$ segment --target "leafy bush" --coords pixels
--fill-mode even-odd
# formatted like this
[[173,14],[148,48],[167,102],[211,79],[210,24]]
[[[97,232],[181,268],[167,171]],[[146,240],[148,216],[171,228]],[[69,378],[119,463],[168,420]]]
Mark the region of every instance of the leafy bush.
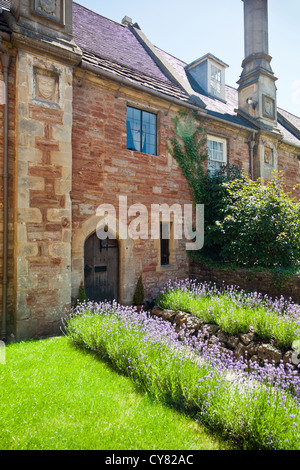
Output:
[[242,177],[242,170],[240,166],[230,164],[226,164],[220,169],[213,173],[209,172],[202,176],[201,181],[202,190],[201,199],[197,202],[200,203],[205,204],[204,219],[204,228],[205,242],[203,250],[203,254],[208,256],[212,259],[219,259],[221,250],[224,242],[224,237],[218,226],[216,225],[216,221],[222,220],[224,208],[229,201],[229,196],[227,188],[227,184]]
[[272,180],[263,185],[260,180],[254,181],[244,174],[241,178],[225,184],[227,194],[224,199],[223,219],[216,221],[216,228],[222,240],[222,247],[220,251],[221,259],[241,265],[253,266],[289,268],[299,266],[300,256],[300,205],[290,197],[290,194],[285,191],[284,183],[278,178]]
[[[199,124],[194,114],[182,113],[180,117],[176,117],[174,121],[173,136],[170,142],[169,150],[180,166],[193,196],[196,204],[205,204],[204,219],[204,246],[200,254],[200,259],[207,257],[211,260],[225,262],[247,267],[252,267],[296,269],[300,264],[300,205],[292,199],[290,194],[286,192],[283,182],[277,177],[263,185],[260,179],[253,181],[240,167],[228,164],[215,173],[205,171],[204,164],[208,156],[206,131]],[[196,253],[191,253],[194,258]]]

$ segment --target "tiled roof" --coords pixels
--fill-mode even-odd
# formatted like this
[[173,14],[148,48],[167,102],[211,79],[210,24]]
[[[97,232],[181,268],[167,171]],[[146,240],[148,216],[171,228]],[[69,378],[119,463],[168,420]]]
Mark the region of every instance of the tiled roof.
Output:
[[[3,14],[0,14],[0,30],[1,32],[10,33],[10,29],[5,19]],[[7,8],[8,11],[10,7],[10,2],[0,1],[0,8]]]
[[[185,103],[193,101],[178,83],[171,80],[160,67],[159,61],[155,61],[155,57],[148,53],[131,29],[91,11],[75,2],[73,8],[73,29],[75,42],[83,51],[83,62],[114,75],[119,78],[123,78],[155,91],[174,97]],[[226,103],[200,92],[193,93],[206,105],[205,110],[211,117],[215,117],[236,125],[240,125],[252,129],[256,129],[255,125],[237,114],[236,110],[238,106],[238,91],[234,88],[226,85]],[[164,58],[170,71],[174,71],[185,83],[189,82],[185,69],[188,64],[156,47],[157,53]],[[300,145],[300,140],[283,121],[279,121],[278,128],[283,136],[284,140],[294,145]],[[300,130],[300,119],[282,111],[287,121]]]
[[[74,2],[73,7],[73,30],[75,43],[83,50],[83,62],[87,63],[96,67],[100,70],[108,71],[116,76],[121,77],[142,85],[150,89],[178,99],[185,103],[189,102],[194,104],[194,100],[190,98],[180,86],[169,79],[159,67],[159,66],[146,51],[129,28],[97,14]],[[205,105],[215,101],[215,105],[208,109],[214,113],[216,117],[220,117],[234,123],[251,128],[251,125],[236,115],[233,111],[233,105],[231,99],[226,104],[204,96]],[[187,80],[184,69],[184,63],[175,58],[172,64],[183,78]],[[169,59],[169,54],[159,51]],[[228,87],[228,95],[233,94]]]
[[74,2],[73,5],[73,28],[74,40],[81,49],[103,59],[107,59],[118,64],[122,65],[146,75],[170,84],[170,81],[147,53],[143,46],[139,42],[129,28],[106,18]]
[[[198,93],[199,97],[206,104],[206,110],[210,115],[222,118],[226,121],[244,125],[240,116],[238,116],[236,110],[238,106],[238,93],[236,89],[226,85],[226,103],[211,97],[204,94]],[[300,118],[295,116],[279,108],[277,109],[284,117],[286,121],[280,120],[277,125],[278,129],[281,133],[285,141],[293,145],[300,146],[300,140],[299,136],[300,132]],[[186,63],[158,48],[157,49],[169,63],[183,79],[187,81],[188,79],[185,71]],[[299,131],[297,133],[293,132],[293,127]],[[249,123],[247,127],[251,127]]]
[[298,117],[280,108],[278,108],[278,122],[284,130],[285,131],[281,133],[285,133],[287,132],[289,133],[289,137],[288,137],[290,141],[294,142],[294,144],[299,146],[300,144],[300,117]]
[[144,74],[138,71],[115,62],[111,60],[98,57],[94,54],[84,52],[83,57],[83,62],[104,71],[111,73],[117,78],[123,78],[130,81],[134,84],[142,85],[150,90],[159,92],[185,102],[189,102],[189,96],[177,86],[169,82],[158,79]]
[[[160,67],[160,63],[149,53],[129,27],[123,25],[102,16],[73,1],[73,28],[74,40],[83,52],[83,62],[92,66],[96,69],[107,72],[116,77],[128,80],[134,84],[142,85],[152,91],[156,91],[185,103],[195,104],[194,100],[179,83],[172,79],[173,74],[169,75]],[[194,93],[206,106],[205,110],[209,115],[237,125],[255,129],[254,125],[236,113],[238,105],[238,93],[236,89],[226,85],[226,102],[218,100],[199,92]],[[279,108],[278,128],[284,140],[294,145],[300,146],[300,118],[293,115]],[[157,51],[163,58],[173,72],[188,84],[185,68],[187,64],[164,51],[156,47]],[[11,0],[0,0],[0,7],[10,10]],[[6,28],[6,24],[2,22],[0,17],[0,29]]]

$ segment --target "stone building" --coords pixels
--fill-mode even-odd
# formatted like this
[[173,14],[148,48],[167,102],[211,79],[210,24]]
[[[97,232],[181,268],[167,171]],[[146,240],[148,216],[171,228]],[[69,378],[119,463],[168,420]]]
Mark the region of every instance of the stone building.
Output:
[[[63,312],[77,295],[82,281],[91,298],[115,298],[121,303],[130,305],[138,277],[142,274],[147,298],[156,286],[164,284],[168,279],[188,277],[189,269],[185,240],[176,239],[171,218],[169,239],[125,236],[133,215],[126,208],[138,210],[137,203],[150,210],[153,205],[191,204],[192,199],[181,170],[169,153],[167,144],[171,136],[172,121],[180,110],[194,110],[208,134],[209,165],[212,170],[227,162],[240,162],[253,178],[269,179],[275,169],[284,172],[289,190],[299,182],[300,119],[276,106],[276,78],[272,70],[268,47],[267,0],[244,0],[245,16],[245,58],[237,90],[226,85],[226,64],[209,52],[189,65],[151,44],[137,24],[126,16],[120,24],[110,20],[70,0],[0,0],[0,51],[2,67],[0,73],[0,111],[1,129],[0,142],[1,176],[0,204],[1,336],[9,341],[11,333],[19,340],[55,334],[59,332]],[[98,209],[105,204],[115,207],[117,224],[108,225]],[[110,239],[102,241],[96,233],[96,229],[112,231]],[[162,212],[159,221],[160,230],[169,220]]]

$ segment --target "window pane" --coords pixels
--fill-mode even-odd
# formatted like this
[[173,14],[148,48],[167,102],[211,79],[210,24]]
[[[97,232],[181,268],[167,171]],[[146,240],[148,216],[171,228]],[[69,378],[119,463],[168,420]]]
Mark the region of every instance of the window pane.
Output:
[[127,149],[141,151],[141,114],[140,110],[129,107],[127,109]]
[[156,147],[157,130],[156,127],[156,114],[151,113],[134,108],[130,107],[127,107],[127,148],[133,150],[137,151],[151,154],[155,155],[157,150]]
[[215,141],[211,139],[209,140],[208,141],[208,168],[212,173],[216,171],[217,170],[221,169],[222,165],[226,162],[225,145],[223,142]]
[[142,146],[142,151],[149,154],[154,155],[156,154],[156,115],[143,111],[142,114],[143,137]]
[[137,109],[133,108],[133,118],[136,120],[140,121],[141,119],[141,111]]

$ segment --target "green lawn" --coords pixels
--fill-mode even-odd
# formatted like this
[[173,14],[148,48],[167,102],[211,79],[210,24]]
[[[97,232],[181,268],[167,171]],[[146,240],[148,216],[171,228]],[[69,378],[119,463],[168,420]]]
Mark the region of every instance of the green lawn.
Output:
[[220,450],[229,448],[227,444],[221,443],[210,435],[194,421],[170,408],[152,400],[149,396],[139,392],[130,378],[118,374],[96,356],[83,350],[75,349],[67,338],[63,337],[33,342],[24,342],[6,346],[6,364],[0,364],[0,450],[7,450],[175,450]]

